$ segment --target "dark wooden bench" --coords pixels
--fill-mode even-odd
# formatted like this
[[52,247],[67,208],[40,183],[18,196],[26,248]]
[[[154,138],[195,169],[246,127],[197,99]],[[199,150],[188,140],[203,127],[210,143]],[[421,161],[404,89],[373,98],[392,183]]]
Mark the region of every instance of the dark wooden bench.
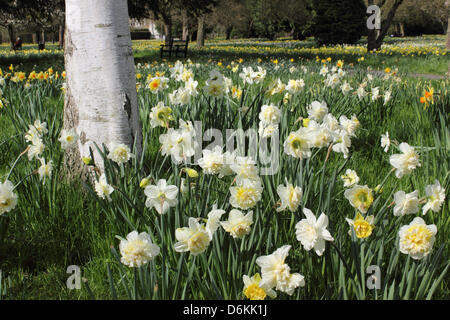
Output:
[[179,57],[178,56],[179,53],[184,55],[184,58],[188,57],[187,56],[188,42],[190,41],[186,40],[173,40],[173,39],[166,43],[161,45],[160,52],[161,58],[163,58],[163,53],[168,53],[168,56],[171,57],[173,52],[175,53],[175,57]]

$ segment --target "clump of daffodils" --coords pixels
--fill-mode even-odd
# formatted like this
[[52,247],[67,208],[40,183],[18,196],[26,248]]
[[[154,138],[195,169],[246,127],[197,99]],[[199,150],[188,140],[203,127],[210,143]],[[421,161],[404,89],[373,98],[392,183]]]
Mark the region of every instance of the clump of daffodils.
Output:
[[48,133],[47,125],[45,121],[43,123],[39,120],[35,120],[35,121],[33,125],[29,125],[29,129],[25,136],[25,140],[32,142],[33,138],[37,137],[41,138],[44,134]]
[[286,88],[287,91],[292,94],[295,95],[301,92],[305,86],[305,83],[303,79],[300,79],[296,80],[292,79],[290,80],[289,80],[287,85]]
[[122,239],[119,246],[120,251],[121,255],[121,262],[126,265],[130,267],[140,267],[146,264],[150,261],[154,259],[160,252],[160,248],[155,244],[153,244],[150,235],[144,232],[140,233],[133,231],[127,235],[126,239]]
[[162,155],[171,155],[173,160],[177,163],[180,163],[186,160],[195,154],[195,149],[194,149],[197,144],[194,140],[196,134],[191,122],[180,119],[179,122],[179,129],[169,128],[166,134],[160,135],[159,140],[162,145],[161,150]]
[[312,148],[321,148],[330,146],[332,143],[332,151],[343,154],[344,158],[348,157],[351,144],[351,137],[356,136],[355,132],[359,128],[360,124],[358,120],[354,114],[349,120],[344,114],[338,120],[332,114],[328,113],[328,109],[325,102],[312,101],[308,109],[308,118],[302,120],[303,126],[296,131],[290,133],[284,143],[284,152],[287,154],[297,158],[303,159],[311,157],[312,152]]
[[328,223],[328,218],[323,212],[317,219],[310,209],[304,208],[303,213],[305,214],[306,218],[297,223],[295,227],[297,240],[300,241],[304,249],[308,251],[314,248],[314,250],[318,256],[321,256],[325,250],[325,241],[335,241],[327,229]]
[[244,83],[250,84],[257,84],[261,83],[264,79],[266,75],[266,70],[258,66],[258,71],[254,71],[252,67],[244,67],[242,73],[238,74],[242,79]]
[[12,210],[16,207],[17,203],[18,195],[13,192],[14,188],[12,182],[7,180],[4,183],[0,182],[0,215],[1,215]]
[[291,246],[289,245],[284,245],[271,254],[265,256],[261,256],[256,259],[256,262],[261,268],[262,279],[258,285],[267,292],[272,289],[275,289],[288,294],[288,295],[292,295],[294,291],[297,287],[303,287],[305,284],[304,277],[298,273],[291,273],[289,265],[285,263],[287,257]]
[[436,225],[426,225],[425,221],[421,217],[417,217],[408,225],[402,226],[399,231],[399,248],[401,253],[408,254],[412,259],[419,260],[428,255],[431,251],[435,240],[435,236],[437,231]]

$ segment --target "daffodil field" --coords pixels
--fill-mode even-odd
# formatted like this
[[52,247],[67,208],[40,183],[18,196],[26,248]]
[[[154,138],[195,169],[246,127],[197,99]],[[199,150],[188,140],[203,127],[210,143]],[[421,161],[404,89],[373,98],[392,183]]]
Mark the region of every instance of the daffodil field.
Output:
[[[395,65],[383,65],[382,74],[374,74],[356,63],[350,65],[323,48],[288,48],[267,43],[254,49],[245,46],[245,58],[227,56],[202,59],[140,61],[136,66],[136,80],[144,143],[142,152],[124,145],[97,146],[102,159],[86,158],[81,159],[89,178],[68,180],[63,154],[77,145],[78,134],[63,129],[65,74],[63,70],[34,67],[34,71],[22,71],[20,65],[11,65],[0,72],[0,297],[5,299],[46,297],[64,299],[328,299],[448,299],[450,291],[448,279],[450,222],[448,200],[450,186],[449,79],[431,80],[402,76]],[[72,265],[80,266],[83,282],[80,290],[68,290],[66,268]],[[444,52],[430,46],[413,54],[444,57]],[[334,48],[335,52],[354,55],[360,61],[364,53],[356,48]],[[221,42],[205,50],[236,50],[239,44]],[[384,49],[410,55],[413,50],[388,47]],[[300,58],[308,50],[309,60]]]

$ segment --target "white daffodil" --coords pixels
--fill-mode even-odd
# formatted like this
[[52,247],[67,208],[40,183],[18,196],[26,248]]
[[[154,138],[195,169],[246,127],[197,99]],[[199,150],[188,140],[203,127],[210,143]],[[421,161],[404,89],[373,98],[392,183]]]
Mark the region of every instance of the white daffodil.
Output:
[[172,207],[176,206],[178,202],[177,196],[178,194],[178,188],[174,185],[167,185],[166,179],[160,179],[156,185],[151,185],[146,187],[144,192],[147,198],[145,203],[146,207],[150,208],[154,207],[156,211],[160,214],[164,214]]
[[108,201],[112,200],[110,196],[110,195],[114,190],[114,188],[107,183],[107,179],[104,173],[99,177],[99,181],[95,181],[95,190],[97,194],[100,198],[105,199],[105,197]]
[[29,147],[28,152],[28,157],[29,161],[30,161],[35,158],[39,158],[40,156],[43,152],[45,148],[45,146],[41,138],[38,137],[40,136],[35,135],[32,139],[32,143]]
[[348,132],[344,130],[340,130],[334,137],[334,142],[332,148],[333,151],[338,153],[342,153],[344,157],[344,159],[348,158],[349,153],[349,149],[351,146],[351,137],[348,133]]
[[215,147],[212,151],[207,149],[204,149],[202,153],[203,153],[203,157],[198,160],[198,164],[203,170],[205,174],[219,174],[221,171],[222,167],[224,163],[224,156],[222,153],[222,147],[220,146],[215,146]]
[[309,132],[306,128],[303,127],[298,130],[294,132],[291,132],[285,141],[283,146],[284,148],[284,152],[289,155],[297,158],[304,159],[311,157],[312,152],[311,151],[312,144]]
[[382,134],[381,137],[381,147],[384,148],[384,152],[388,152],[390,145],[389,133],[387,131],[386,134]]
[[107,157],[109,159],[119,164],[120,164],[128,162],[130,158],[135,156],[131,153],[131,152],[129,147],[126,145],[122,143],[111,143],[109,149],[109,153]]
[[164,127],[168,127],[170,119],[171,120],[173,120],[172,113],[172,109],[169,107],[164,105],[164,104],[161,100],[156,106],[151,109],[150,116],[150,124],[152,128],[158,127],[159,126]]
[[413,192],[407,194],[403,191],[399,190],[394,195],[394,200],[395,206],[393,210],[395,216],[404,216],[404,215],[417,213],[419,210],[419,201],[418,196],[419,192],[417,190]]
[[121,255],[121,262],[126,265],[130,267],[140,267],[144,265],[155,258],[160,252],[160,248],[155,244],[153,244],[150,235],[144,232],[140,233],[133,231],[127,235],[126,239],[122,239],[119,246],[120,251]]
[[237,175],[237,180],[247,179],[252,180],[259,180],[258,171],[258,167],[256,166],[256,162],[250,157],[244,157],[238,156],[234,159],[234,163],[230,165],[230,169]]
[[305,284],[304,277],[298,273],[290,273],[290,267],[285,262],[291,247],[290,245],[284,245],[271,254],[265,256],[261,256],[256,259],[256,262],[261,268],[262,279],[260,283],[260,287],[264,288],[266,291],[274,288],[277,290],[287,293],[288,295],[292,295],[295,289],[300,286],[303,287]]
[[73,128],[69,130],[64,130],[64,128],[61,132],[61,135],[59,139],[57,140],[59,140],[61,144],[61,148],[65,150],[71,148],[75,146],[79,137],[76,133],[74,128],[73,130]]
[[355,136],[355,133],[356,131],[359,127],[360,123],[354,114],[351,119],[349,119],[344,115],[342,115],[339,119],[340,124],[342,129],[343,129],[351,136]]
[[233,207],[238,208],[245,210],[249,209],[255,206],[261,199],[263,188],[260,181],[256,180],[243,179],[236,182],[236,187],[230,187],[230,203]]
[[[174,246],[176,252],[185,252],[189,251],[193,255],[195,256],[205,251],[209,245],[212,239],[213,233],[211,227],[207,228],[204,224],[200,224],[197,218],[190,217],[188,221],[188,227],[185,227],[176,229],[175,236],[178,242],[175,243]],[[209,216],[209,219],[214,219],[214,227],[216,227],[218,222],[217,217]],[[214,215],[220,215],[223,213],[217,212],[219,213],[214,213]]]
[[50,178],[52,173],[53,165],[53,163],[51,159],[47,164],[46,161],[44,158],[40,158],[41,165],[38,169],[38,171],[40,180],[41,182],[42,180],[44,185],[46,181],[46,178]]
[[345,190],[344,195],[349,201],[352,206],[357,209],[362,213],[366,213],[369,208],[373,202],[373,195],[372,190],[366,185],[364,186],[356,185],[349,189]]
[[309,118],[315,120],[319,122],[321,122],[324,117],[328,112],[327,104],[325,102],[313,101],[309,106],[307,110]]
[[0,182],[0,215],[4,214],[5,212],[9,212],[15,208],[17,204],[18,195],[13,192],[14,188],[13,183],[7,180],[4,183]]
[[400,178],[407,174],[411,173],[416,167],[420,167],[421,165],[419,161],[419,157],[412,146],[404,142],[399,145],[399,148],[402,154],[397,154],[391,155],[389,160],[391,165],[396,169],[395,174],[397,178]]
[[302,91],[305,86],[305,83],[303,79],[295,80],[291,80],[293,79],[289,80],[287,85],[286,88],[287,91],[292,94],[295,95]]
[[263,105],[259,114],[259,119],[265,123],[274,125],[279,123],[281,118],[281,112],[279,108],[272,104],[268,105]]
[[220,225],[220,219],[225,212],[225,210],[219,209],[217,209],[217,204],[214,204],[212,210],[208,213],[208,217],[206,225],[206,229],[209,233],[210,235],[210,239],[212,239],[214,234]]
[[322,255],[325,249],[325,241],[335,241],[327,229],[328,223],[328,218],[323,212],[319,217],[317,221],[315,216],[310,209],[304,208],[303,213],[305,214],[306,218],[297,223],[295,227],[297,240],[300,241],[305,250],[309,251],[313,248],[318,256]]
[[419,260],[428,255],[431,251],[435,240],[435,236],[437,232],[436,224],[426,225],[425,221],[421,217],[417,217],[408,225],[402,226],[399,231],[399,246],[400,252],[410,255],[414,260]]
[[340,86],[342,87],[340,87],[343,94],[346,95],[353,89],[347,81],[346,81]]
[[242,238],[246,235],[250,233],[251,229],[251,225],[253,224],[253,214],[250,210],[245,216],[241,211],[236,209],[232,209],[229,214],[229,217],[227,221],[221,221],[220,223],[226,232],[229,232],[233,238]]
[[299,186],[294,186],[286,181],[286,185],[279,185],[277,188],[277,192],[281,200],[281,206],[275,210],[279,211],[277,212],[283,211],[287,209],[292,212],[296,212],[300,204],[302,197],[302,190]]
[[427,185],[425,189],[427,200],[426,204],[425,204],[422,209],[423,213],[424,216],[427,212],[430,208],[433,212],[438,212],[441,208],[442,204],[444,203],[445,197],[445,189],[441,187],[440,182],[436,179],[434,185]]
[[351,169],[347,169],[345,173],[345,175],[341,175],[341,179],[344,183],[344,187],[350,187],[358,183],[360,179],[355,171]]

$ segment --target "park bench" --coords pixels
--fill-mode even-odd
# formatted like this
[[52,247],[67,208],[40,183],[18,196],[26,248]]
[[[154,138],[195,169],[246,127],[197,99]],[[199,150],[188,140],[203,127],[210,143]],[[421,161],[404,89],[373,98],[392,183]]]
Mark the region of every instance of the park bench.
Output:
[[190,41],[186,40],[175,40],[173,39],[168,42],[164,44],[162,44],[160,50],[161,58],[163,58],[163,53],[168,53],[168,56],[171,57],[173,52],[175,53],[175,57],[179,57],[178,56],[179,53],[184,55],[184,58],[188,57],[187,56],[188,42]]

